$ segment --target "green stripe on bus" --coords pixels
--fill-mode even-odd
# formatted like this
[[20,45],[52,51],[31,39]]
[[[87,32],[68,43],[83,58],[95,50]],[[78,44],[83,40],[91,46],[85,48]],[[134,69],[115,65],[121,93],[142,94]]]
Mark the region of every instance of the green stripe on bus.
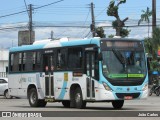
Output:
[[144,74],[109,74],[109,76],[108,74],[109,78],[127,78],[125,77],[133,78],[140,77],[140,78],[144,77]]
[[144,77],[144,74],[128,74],[128,77]]
[[110,74],[109,77],[112,78],[123,78],[127,77],[127,74]]

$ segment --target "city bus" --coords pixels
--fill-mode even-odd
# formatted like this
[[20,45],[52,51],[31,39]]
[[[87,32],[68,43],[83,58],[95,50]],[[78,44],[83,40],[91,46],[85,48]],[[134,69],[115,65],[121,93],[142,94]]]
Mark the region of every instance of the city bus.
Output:
[[9,92],[10,96],[23,97],[27,98],[31,107],[45,107],[48,102],[62,102],[64,107],[79,108],[85,108],[87,102],[111,102],[113,108],[118,109],[122,108],[125,100],[135,100],[147,98],[148,94],[148,76],[146,60],[143,41],[134,39],[124,38],[102,38],[78,39],[72,40],[68,38],[62,38],[58,40],[47,40],[37,41],[31,45],[25,45],[11,48],[9,54],[9,72],[8,76],[9,80]]

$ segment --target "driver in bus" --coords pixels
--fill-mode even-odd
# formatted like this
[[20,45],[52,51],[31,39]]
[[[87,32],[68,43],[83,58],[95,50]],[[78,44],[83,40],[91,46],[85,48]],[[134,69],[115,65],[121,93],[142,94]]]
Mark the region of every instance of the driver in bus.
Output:
[[51,67],[51,71],[54,71],[54,66],[52,65]]

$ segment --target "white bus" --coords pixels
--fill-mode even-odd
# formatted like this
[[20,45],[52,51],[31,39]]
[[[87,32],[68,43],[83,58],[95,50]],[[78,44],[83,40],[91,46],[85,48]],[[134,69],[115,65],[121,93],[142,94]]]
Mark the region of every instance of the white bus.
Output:
[[10,49],[9,58],[9,93],[11,96],[22,97],[27,97],[29,101],[30,107],[45,107],[47,102],[62,102],[64,107],[68,107],[85,108],[87,102],[111,102],[114,108],[119,109],[124,105],[124,100],[128,100],[137,99],[147,98],[148,94],[148,75],[145,55],[143,41],[132,39],[116,38],[110,39],[93,38],[89,39],[69,40],[62,39],[60,40],[51,40],[35,42],[33,45],[27,45],[18,47],[14,47]]

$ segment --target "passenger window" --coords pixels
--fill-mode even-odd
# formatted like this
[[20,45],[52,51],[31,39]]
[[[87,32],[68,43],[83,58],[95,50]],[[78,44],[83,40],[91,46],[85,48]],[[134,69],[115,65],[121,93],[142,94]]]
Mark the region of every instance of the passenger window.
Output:
[[33,70],[33,66],[34,60],[32,59],[34,59],[33,55],[34,57],[34,52],[28,52],[24,53],[24,71],[32,71]]
[[15,53],[11,55],[11,69],[10,67],[11,71],[21,71],[22,55],[22,53]]
[[30,71],[41,70],[42,66],[41,65],[41,61],[42,53],[40,52],[32,52],[26,51],[28,52],[18,53],[14,53],[10,55],[10,65],[9,70],[12,72],[17,72],[24,71],[22,72]]
[[68,68],[74,69],[81,68],[82,68],[82,48],[69,48],[68,51]]
[[57,69],[60,69],[61,70],[66,68],[66,49],[59,49],[61,50],[57,50]]
[[35,58],[36,56],[35,61],[35,70],[40,70],[41,69],[41,65],[42,53],[41,52],[37,52]]

